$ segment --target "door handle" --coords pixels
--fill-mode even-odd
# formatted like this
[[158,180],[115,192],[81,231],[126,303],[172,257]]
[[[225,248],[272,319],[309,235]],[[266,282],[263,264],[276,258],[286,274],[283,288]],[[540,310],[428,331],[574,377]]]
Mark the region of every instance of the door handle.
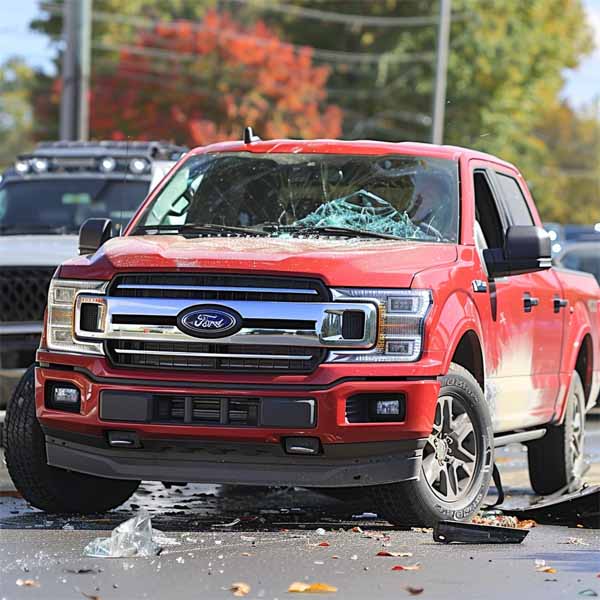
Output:
[[565,299],[558,297],[553,298],[554,313],[559,313],[562,308],[566,308],[567,307],[569,303],[567,299]]
[[539,299],[531,296],[528,292],[523,295],[524,310],[526,313],[530,313],[534,307],[539,305]]

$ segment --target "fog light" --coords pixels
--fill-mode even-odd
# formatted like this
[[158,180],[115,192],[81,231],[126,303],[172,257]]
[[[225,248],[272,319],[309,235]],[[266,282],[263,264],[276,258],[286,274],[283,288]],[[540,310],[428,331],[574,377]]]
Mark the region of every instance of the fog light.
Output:
[[79,392],[77,389],[62,387],[55,387],[53,391],[53,403],[58,404],[64,404],[73,405],[78,403],[80,398],[79,396]]
[[396,399],[397,400],[377,400],[376,403],[375,411],[378,416],[400,416],[400,401]]
[[99,164],[99,168],[101,172],[108,173],[114,171],[116,167],[116,162],[114,158],[110,157],[104,157]]
[[140,174],[144,173],[147,169],[149,165],[147,161],[141,158],[135,158],[130,161],[129,166],[130,171],[135,174]]
[[80,393],[77,387],[69,383],[56,382],[50,383],[46,390],[46,403],[47,407],[56,410],[72,412],[80,412]]

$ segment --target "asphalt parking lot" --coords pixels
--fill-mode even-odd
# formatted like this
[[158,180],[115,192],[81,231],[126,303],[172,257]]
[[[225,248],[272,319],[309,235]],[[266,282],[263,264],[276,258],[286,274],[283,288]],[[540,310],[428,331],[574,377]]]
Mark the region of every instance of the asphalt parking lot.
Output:
[[[386,523],[365,513],[370,507],[358,498],[353,504],[345,504],[303,489],[248,489],[196,485],[166,490],[161,484],[145,483],[126,506],[100,517],[81,518],[47,515],[32,509],[13,492],[3,470],[0,503],[0,598],[181,598],[232,598],[231,584],[242,582],[251,588],[246,598],[284,599],[302,595],[287,592],[291,582],[324,582],[339,591],[315,595],[344,598],[401,598],[416,595],[423,598],[594,597],[600,594],[600,530],[542,525],[533,528],[522,545],[443,546],[434,542],[429,531],[396,531]],[[97,536],[108,536],[112,528],[141,510],[146,510],[153,516],[153,525],[179,542],[166,547],[159,556],[150,558],[94,559],[83,556],[84,546]],[[534,499],[528,488],[525,453],[519,445],[498,450],[498,461],[512,506],[525,505]],[[600,483],[600,420],[591,422],[587,439],[588,459],[592,464],[585,478],[591,483]],[[413,554],[400,557],[379,557],[381,551]],[[393,567],[418,565],[413,571]]]

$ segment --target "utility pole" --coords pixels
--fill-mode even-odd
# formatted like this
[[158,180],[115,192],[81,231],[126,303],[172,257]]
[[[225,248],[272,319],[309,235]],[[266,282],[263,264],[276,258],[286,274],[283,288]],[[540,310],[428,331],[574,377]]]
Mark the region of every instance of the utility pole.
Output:
[[62,80],[63,84],[60,111],[60,139],[65,140],[87,140],[89,133],[89,89],[91,54],[91,24],[92,0],[64,0],[63,9],[63,37],[65,44],[62,62]]
[[447,77],[447,72],[451,16],[451,0],[440,0],[440,5],[439,22],[438,27],[435,83],[433,101],[432,119],[431,140],[432,144],[442,144],[443,142]]

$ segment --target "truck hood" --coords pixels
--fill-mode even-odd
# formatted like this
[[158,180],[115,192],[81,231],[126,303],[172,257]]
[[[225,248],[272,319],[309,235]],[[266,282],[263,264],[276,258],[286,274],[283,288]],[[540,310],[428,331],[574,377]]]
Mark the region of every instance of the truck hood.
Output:
[[187,239],[181,236],[149,235],[118,238],[109,241],[95,254],[89,257],[79,257],[65,263],[61,269],[61,277],[109,280],[115,272],[172,271],[201,271],[276,274],[289,274],[318,277],[328,284],[338,286],[409,287],[415,274],[429,267],[454,263],[458,257],[455,245],[418,242],[356,238],[345,240],[337,238],[270,238],[208,237]]
[[0,266],[47,266],[56,267],[68,259],[78,255],[78,235],[1,235],[0,240]]

